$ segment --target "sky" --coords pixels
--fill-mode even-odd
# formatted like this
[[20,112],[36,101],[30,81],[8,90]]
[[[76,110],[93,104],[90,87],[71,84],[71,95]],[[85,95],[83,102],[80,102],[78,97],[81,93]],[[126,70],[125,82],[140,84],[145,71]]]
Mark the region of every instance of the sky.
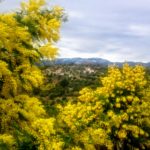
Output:
[[[127,61],[135,61],[150,62],[150,0],[48,0],[48,5],[50,6],[59,5],[63,7],[68,16],[68,21],[63,24],[61,30],[61,38],[57,45],[60,51],[59,53],[59,57],[67,58],[78,57],[87,58],[94,57],[98,57],[102,58],[107,59],[114,62],[118,61],[122,62]],[[21,0],[5,0],[0,3],[0,12],[5,12],[13,10],[18,7]]]

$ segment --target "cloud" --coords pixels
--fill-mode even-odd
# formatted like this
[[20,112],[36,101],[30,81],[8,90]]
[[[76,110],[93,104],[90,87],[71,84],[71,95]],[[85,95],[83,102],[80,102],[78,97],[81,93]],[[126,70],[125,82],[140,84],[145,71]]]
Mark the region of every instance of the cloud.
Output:
[[[68,14],[68,22],[64,23],[61,30],[61,40],[57,44],[60,50],[60,57],[100,57],[108,59],[112,61],[123,61],[127,60],[132,61],[144,61],[142,62],[150,61],[150,21],[149,17],[150,11],[150,0],[133,0],[135,1],[127,0],[122,1],[118,0],[92,0],[94,1],[80,0],[73,1],[69,0],[53,0],[48,4],[52,6],[56,5],[60,5],[65,8],[65,9]],[[0,6],[0,10],[8,10],[16,8],[21,0],[6,0]]]
[[141,24],[143,25],[139,24],[140,25],[136,24],[131,25],[129,27],[129,31],[131,34],[132,35],[138,36],[141,37],[150,37],[150,23],[149,25],[145,25]]
[[74,11],[70,11],[68,15],[68,17],[79,19],[84,19],[84,14]]
[[[22,1],[23,0],[10,0],[12,1],[8,0],[3,0],[0,4],[0,12],[4,12],[13,11],[17,9],[15,8],[19,8],[20,4]],[[24,1],[25,1],[26,0],[24,0]]]

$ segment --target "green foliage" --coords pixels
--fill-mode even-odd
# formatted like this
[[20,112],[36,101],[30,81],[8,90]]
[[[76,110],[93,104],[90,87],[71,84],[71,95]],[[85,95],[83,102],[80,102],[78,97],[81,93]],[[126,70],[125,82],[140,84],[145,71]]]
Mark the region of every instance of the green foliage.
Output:
[[[94,65],[53,65],[48,67],[42,68],[42,70],[45,75],[45,79],[44,86],[41,86],[40,90],[36,92],[39,93],[40,97],[47,99],[48,99],[54,103],[56,103],[63,99],[71,99],[69,98],[75,99],[79,95],[79,91],[83,88],[88,86],[89,87],[93,89],[94,89],[102,84],[99,81],[99,76],[104,76],[104,75],[106,71],[106,67]],[[88,72],[87,69],[92,70],[92,72]]]

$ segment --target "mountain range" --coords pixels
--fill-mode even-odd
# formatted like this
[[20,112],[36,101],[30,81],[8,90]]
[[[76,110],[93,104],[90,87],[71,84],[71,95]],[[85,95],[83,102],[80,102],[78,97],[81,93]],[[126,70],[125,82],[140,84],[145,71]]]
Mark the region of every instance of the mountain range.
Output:
[[112,62],[108,60],[100,58],[57,58],[59,59],[51,60],[46,59],[42,60],[42,65],[47,66],[57,64],[55,65],[63,64],[65,65],[70,64],[74,64],[78,65],[83,64],[100,65],[107,66],[113,64],[117,64],[115,65],[121,66],[125,63],[127,63],[132,66],[139,64],[140,64],[146,67],[150,67],[150,62],[146,63],[140,62],[134,62],[130,61],[122,62]]

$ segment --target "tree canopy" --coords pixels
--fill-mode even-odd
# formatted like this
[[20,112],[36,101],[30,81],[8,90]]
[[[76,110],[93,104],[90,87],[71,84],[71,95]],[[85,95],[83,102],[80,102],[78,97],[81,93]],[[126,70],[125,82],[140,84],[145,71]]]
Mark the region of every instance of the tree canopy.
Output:
[[[60,28],[63,18],[63,9],[60,7],[55,7],[51,9],[47,9],[45,5],[46,4],[45,0],[30,0],[26,3],[22,1],[20,10],[17,12],[8,13],[4,14],[0,14],[0,82],[0,149],[21,149],[29,143],[31,142],[30,147],[25,149],[31,149],[37,147],[42,150],[50,148],[53,149],[58,143],[58,147],[62,143],[55,138],[55,131],[53,126],[55,119],[47,117],[46,113],[40,101],[36,98],[32,97],[32,90],[40,86],[43,82],[43,76],[41,72],[38,68],[36,64],[40,59],[47,58],[51,59],[55,58],[58,52],[54,44],[59,40],[59,32]],[[51,135],[53,137],[50,141]]]

